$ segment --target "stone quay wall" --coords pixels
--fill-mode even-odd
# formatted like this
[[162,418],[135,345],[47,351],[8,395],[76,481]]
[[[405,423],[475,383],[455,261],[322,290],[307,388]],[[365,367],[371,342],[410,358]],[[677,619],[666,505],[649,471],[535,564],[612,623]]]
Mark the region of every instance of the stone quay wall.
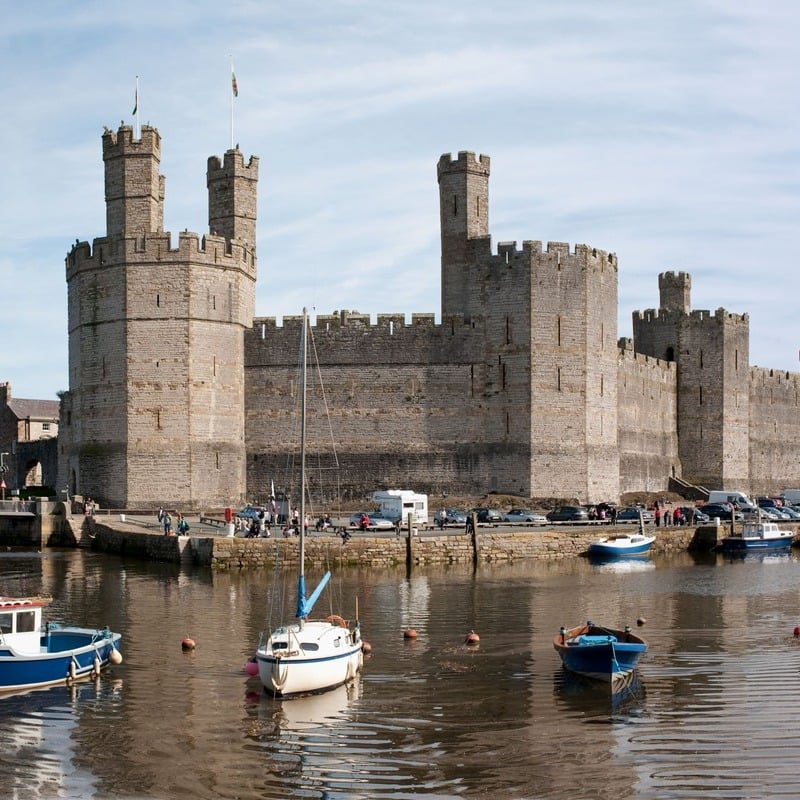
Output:
[[[327,568],[344,565],[374,567],[406,567],[454,564],[495,563],[513,563],[526,560],[553,560],[577,557],[585,553],[590,543],[599,537],[598,529],[578,530],[565,528],[556,530],[526,531],[505,531],[498,529],[479,529],[476,536],[460,534],[386,537],[354,537],[346,543],[333,535],[306,539],[306,566]],[[297,539],[271,539],[210,536],[167,537],[156,533],[127,529],[110,523],[94,521],[91,548],[103,552],[130,555],[146,559],[178,563],[187,566],[201,566],[224,571],[280,566],[287,568],[297,568],[300,545]],[[654,553],[677,552],[693,549],[712,549],[728,529],[722,527],[707,526],[696,528],[661,528],[652,549]]]

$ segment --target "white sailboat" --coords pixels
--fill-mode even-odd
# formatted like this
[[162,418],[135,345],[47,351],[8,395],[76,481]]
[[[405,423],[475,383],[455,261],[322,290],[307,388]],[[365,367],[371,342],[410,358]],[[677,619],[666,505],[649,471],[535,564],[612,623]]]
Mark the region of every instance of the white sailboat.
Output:
[[278,697],[307,694],[332,689],[353,680],[361,669],[363,662],[362,642],[358,620],[351,624],[336,614],[320,620],[309,619],[313,606],[330,579],[331,573],[327,571],[311,595],[306,597],[304,561],[305,551],[305,503],[306,483],[305,466],[307,361],[308,357],[308,311],[304,308],[301,351],[302,366],[301,375],[300,482],[299,571],[297,593],[296,621],[281,626],[273,630],[260,642],[255,654],[260,679],[266,690]]

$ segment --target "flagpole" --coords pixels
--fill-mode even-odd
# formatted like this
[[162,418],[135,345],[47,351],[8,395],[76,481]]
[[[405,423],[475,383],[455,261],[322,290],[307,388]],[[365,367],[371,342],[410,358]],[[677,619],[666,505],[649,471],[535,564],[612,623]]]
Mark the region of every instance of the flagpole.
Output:
[[233,109],[233,104],[234,98],[237,93],[237,88],[233,60],[231,55],[230,66],[231,71],[230,102],[230,149],[232,150],[234,146],[234,132]]
[[137,74],[136,79],[135,101],[133,113],[134,119],[134,138],[138,139],[141,137],[140,130],[139,113],[138,109],[139,105],[139,77]]

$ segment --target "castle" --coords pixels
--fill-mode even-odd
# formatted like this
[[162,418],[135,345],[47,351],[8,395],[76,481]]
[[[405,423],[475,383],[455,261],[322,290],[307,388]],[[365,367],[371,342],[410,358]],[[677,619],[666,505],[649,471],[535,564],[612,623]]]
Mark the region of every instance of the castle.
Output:
[[[633,340],[617,338],[618,257],[590,246],[541,241],[501,242],[493,253],[489,230],[489,157],[462,152],[438,160],[441,230],[441,323],[431,314],[379,315],[374,325],[368,316],[345,311],[316,318],[313,334],[342,470],[340,493],[359,499],[380,486],[409,486],[429,493],[494,491],[539,498],[575,498],[586,503],[617,498],[626,491],[661,491],[672,477],[707,486],[762,492],[800,483],[798,396],[800,375],[748,366],[748,315],[690,310],[690,275],[668,271],[659,276],[660,308],[634,313]],[[103,135],[107,228],[105,237],[75,244],[67,256],[70,390],[62,397],[58,482],[119,508],[220,506],[266,496],[289,458],[283,432],[295,403],[300,317],[254,318],[257,158],[244,159],[237,147],[207,161],[209,234],[180,233],[176,249],[163,228],[164,177],[159,175],[161,139],[155,128],[122,126]]]

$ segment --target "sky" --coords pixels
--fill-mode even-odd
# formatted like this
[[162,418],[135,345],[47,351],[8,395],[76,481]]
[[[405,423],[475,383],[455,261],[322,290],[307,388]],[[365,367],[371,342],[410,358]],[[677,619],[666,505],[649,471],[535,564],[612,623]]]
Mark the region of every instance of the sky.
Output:
[[[440,155],[466,150],[491,156],[489,227],[493,242],[536,240],[584,244],[617,254],[619,261],[619,336],[632,336],[631,312],[658,307],[658,273],[674,269],[692,274],[692,309],[724,309],[750,315],[750,365],[797,372],[800,347],[796,305],[800,300],[797,226],[800,219],[800,75],[796,54],[800,31],[800,4],[793,0],[732,3],[727,0],[607,0],[492,0],[317,0],[140,1],[3,3],[0,33],[0,147],[4,157],[0,220],[0,381],[9,381],[16,398],[53,399],[68,387],[65,258],[75,239],[91,241],[106,234],[101,132],[137,122],[132,113],[138,76],[138,123],[156,126],[162,137],[161,173],[166,179],[164,230],[208,232],[206,161],[237,144],[246,157],[259,156],[256,316],[297,315],[305,305],[320,315],[347,308],[365,313],[433,313],[440,319],[440,261],[437,163]],[[231,64],[236,76],[239,97],[231,98]]]

